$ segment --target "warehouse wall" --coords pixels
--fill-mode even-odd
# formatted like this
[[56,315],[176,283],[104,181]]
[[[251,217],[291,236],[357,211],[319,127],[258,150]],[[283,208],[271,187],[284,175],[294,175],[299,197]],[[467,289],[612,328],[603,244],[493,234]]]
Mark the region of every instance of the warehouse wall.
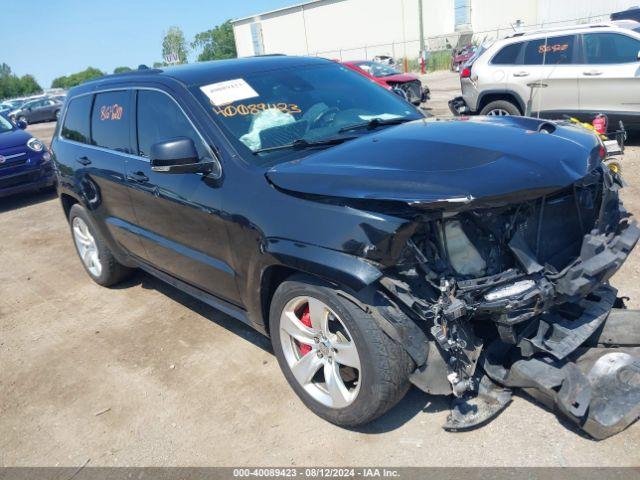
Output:
[[[250,24],[256,22],[261,24],[264,53],[283,53],[293,55],[317,55],[345,60],[370,58],[378,54],[415,58],[419,52],[418,0],[322,0],[252,17],[234,22],[234,33],[239,56],[255,55]],[[568,22],[580,18],[591,17],[593,21],[602,21],[603,15],[639,4],[640,0],[470,0],[471,25],[477,40],[496,38],[512,32],[511,25],[520,20],[526,25],[548,25],[554,22]],[[455,0],[423,0],[424,35],[429,49],[434,50],[445,48],[456,43]]]
[[[340,57],[344,59],[369,58],[377,54],[403,55],[406,46],[408,55],[415,56],[419,51],[418,0],[326,0],[244,20],[234,23],[234,31],[239,56],[254,55],[249,24],[255,21],[262,23],[263,41],[265,53],[307,54]],[[426,37],[432,37],[452,32],[454,28],[453,0],[428,0],[424,2],[424,32]]]

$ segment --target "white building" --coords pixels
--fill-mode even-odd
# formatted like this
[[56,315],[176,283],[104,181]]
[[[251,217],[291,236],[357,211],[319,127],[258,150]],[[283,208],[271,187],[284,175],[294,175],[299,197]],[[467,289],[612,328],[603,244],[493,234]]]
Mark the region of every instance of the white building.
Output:
[[[314,0],[232,21],[238,55],[243,56],[274,53],[297,55],[316,55],[344,60],[370,58],[378,54],[415,58],[419,51],[419,0]],[[607,20],[609,14],[640,4],[640,0],[423,0],[423,26],[427,49],[438,50],[455,46],[461,34],[472,32],[477,41],[503,36],[517,28],[591,22]],[[467,44],[470,37],[468,33],[463,38]]]

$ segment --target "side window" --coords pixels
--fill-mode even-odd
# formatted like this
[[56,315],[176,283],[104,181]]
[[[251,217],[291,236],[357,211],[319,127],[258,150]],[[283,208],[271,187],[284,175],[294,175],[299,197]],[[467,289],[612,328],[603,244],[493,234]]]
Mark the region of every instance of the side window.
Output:
[[492,59],[491,63],[495,65],[512,65],[516,64],[520,52],[523,44],[524,43],[520,42],[503,47]]
[[61,132],[62,137],[74,141],[84,143],[90,143],[90,115],[93,99],[93,95],[86,95],[78,97],[72,99],[68,106]]
[[96,94],[95,100],[91,117],[91,134],[92,144],[98,146],[126,153],[131,153],[130,144],[130,91],[116,91]]
[[583,39],[585,62],[588,64],[605,64],[628,63],[637,62],[640,49],[640,41],[622,34],[607,33],[584,34]]
[[208,151],[200,137],[184,114],[173,100],[165,94],[157,91],[145,90],[139,90],[137,94],[137,118],[138,154],[145,157],[149,156],[151,145],[177,137],[190,137],[194,142],[200,159],[209,156]]
[[552,37],[538,39],[529,41],[525,47],[524,60],[524,65],[556,65],[571,64],[573,59],[575,44],[575,36],[570,36]]

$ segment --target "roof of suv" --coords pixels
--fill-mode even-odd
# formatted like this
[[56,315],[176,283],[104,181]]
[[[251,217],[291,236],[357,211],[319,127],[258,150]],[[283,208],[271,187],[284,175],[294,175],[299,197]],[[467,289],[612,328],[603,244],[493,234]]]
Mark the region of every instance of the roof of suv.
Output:
[[157,78],[170,78],[178,81],[187,86],[198,85],[242,77],[252,74],[285,68],[313,65],[334,64],[330,60],[312,57],[301,57],[278,55],[261,56],[203,62],[178,66],[149,69],[141,69],[120,74],[110,75],[86,82],[68,92],[70,96],[79,93],[95,90],[113,84],[132,83],[149,80],[151,75]]
[[602,23],[598,24],[590,24],[548,28],[529,31],[517,32],[497,41],[496,43],[500,41],[507,43],[518,40],[523,39],[535,38],[547,36],[553,34],[574,34],[595,31],[615,31],[623,33],[628,33],[633,30],[621,26],[614,23]]

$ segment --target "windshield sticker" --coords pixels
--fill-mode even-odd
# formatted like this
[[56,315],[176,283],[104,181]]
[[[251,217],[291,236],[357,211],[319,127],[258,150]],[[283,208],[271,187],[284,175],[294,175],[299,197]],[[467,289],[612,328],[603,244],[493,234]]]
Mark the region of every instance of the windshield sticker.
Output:
[[116,103],[112,105],[104,105],[100,107],[100,121],[113,120],[121,120],[123,113],[123,107]]
[[302,111],[297,104],[289,103],[261,103],[257,104],[249,104],[229,105],[225,107],[217,108],[213,109],[216,114],[226,117],[233,117],[237,115],[245,116],[248,115],[256,115],[264,111],[271,110],[278,110],[283,113],[296,114],[302,113]]
[[206,95],[214,106],[226,105],[238,101],[260,96],[245,80],[240,78],[211,84],[200,87],[201,91]]
[[552,45],[540,45],[538,49],[539,54],[543,54],[553,52],[560,52],[565,51],[569,48],[569,44],[556,44]]

